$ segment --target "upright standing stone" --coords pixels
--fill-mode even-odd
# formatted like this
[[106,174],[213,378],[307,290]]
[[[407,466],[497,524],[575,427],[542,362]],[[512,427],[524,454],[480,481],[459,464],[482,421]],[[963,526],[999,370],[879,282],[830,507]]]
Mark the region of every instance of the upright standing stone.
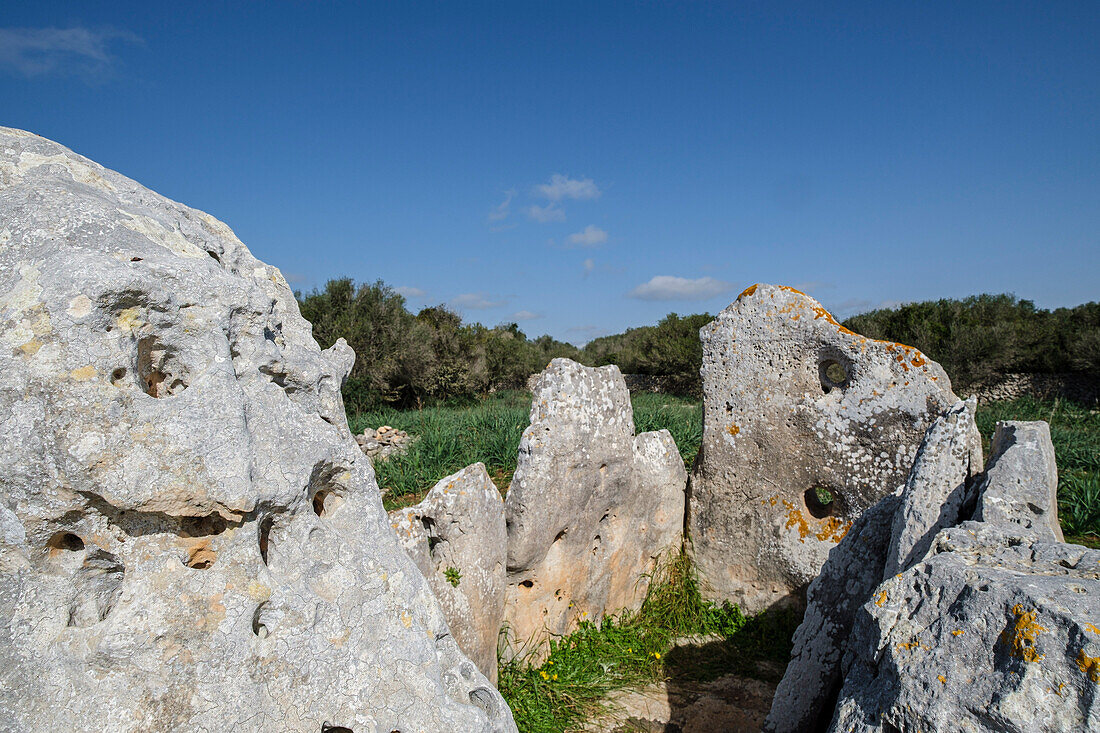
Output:
[[256,260],[224,223],[176,203],[55,143],[25,132],[0,127],[0,433],[6,441],[0,465],[0,729],[26,731],[296,731],[316,733],[326,724],[356,731],[515,731],[515,722],[501,696],[456,646],[430,587],[398,544],[381,504],[372,469],[348,430],[339,391],[355,357],[343,341],[322,353],[279,270]]
[[899,506],[894,516],[890,546],[883,573],[884,579],[902,572],[925,555],[940,529],[957,525],[966,503],[973,507],[970,478],[981,470],[981,439],[974,420],[977,399],[972,397],[966,401],[960,401],[934,422],[922,442],[912,469],[906,481]]
[[1043,421],[1002,421],[997,424],[991,447],[991,465],[984,475],[980,487],[980,496],[974,518],[980,521],[1015,523],[1036,533],[1041,539],[1060,542],[1065,540],[1058,519],[1057,487],[1058,479],[1054,448],[1051,439],[1049,425]]
[[506,576],[505,569],[507,540],[502,499],[482,463],[477,463],[439,481],[418,505],[389,513],[391,522],[403,547],[427,579],[441,605],[451,631],[462,650],[495,685],[497,678],[497,641],[503,619]]
[[645,595],[648,573],[661,553],[680,548],[686,476],[677,448],[666,430],[634,436],[633,412],[625,384],[616,366],[589,368],[566,359],[554,359],[535,384],[530,424],[522,436],[516,472],[504,504],[508,531],[508,580],[506,621],[515,644],[539,646],[547,633],[564,634],[584,620],[598,622],[604,614],[638,606]]
[[700,331],[703,344],[704,436],[688,493],[688,530],[699,572],[711,598],[733,601],[749,612],[797,602],[799,593],[818,573],[826,557],[861,513],[904,482],[928,425],[956,400],[943,369],[912,347],[865,338],[844,328],[815,300],[791,288],[755,284]]

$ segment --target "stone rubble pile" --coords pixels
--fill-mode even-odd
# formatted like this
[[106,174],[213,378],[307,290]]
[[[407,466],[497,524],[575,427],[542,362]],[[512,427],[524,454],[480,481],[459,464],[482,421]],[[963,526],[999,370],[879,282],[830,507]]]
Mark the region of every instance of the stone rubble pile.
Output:
[[355,357],[343,340],[322,352],[279,270],[256,260],[226,225],[202,212],[175,203],[50,141],[26,132],[0,127],[0,432],[6,442],[0,464],[0,730],[128,731],[265,730],[442,731],[515,732],[515,722],[501,695],[455,643],[433,589],[400,547],[381,503],[370,462],[351,438],[339,392]]
[[406,453],[409,447],[416,439],[403,430],[398,430],[386,424],[376,429],[366,428],[362,434],[354,436],[363,453],[370,457],[384,459],[394,454],[400,455]]

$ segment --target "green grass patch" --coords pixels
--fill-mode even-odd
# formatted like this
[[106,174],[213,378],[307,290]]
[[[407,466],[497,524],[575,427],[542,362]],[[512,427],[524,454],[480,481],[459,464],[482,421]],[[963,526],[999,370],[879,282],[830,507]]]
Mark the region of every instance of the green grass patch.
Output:
[[[427,407],[415,410],[380,409],[349,415],[349,425],[354,433],[386,425],[405,431],[417,438],[406,454],[376,461],[374,465],[379,486],[385,493],[384,503],[387,511],[418,503],[437,481],[473,463],[484,462],[493,481],[502,492],[506,490],[515,471],[520,439],[529,422],[531,394],[522,390],[491,394],[472,402]],[[676,397],[646,393],[632,396],[637,432],[668,428],[673,436],[686,466],[690,467],[701,441],[702,424],[701,403]]]
[[604,618],[600,624],[585,622],[572,634],[550,642],[550,654],[542,664],[530,665],[525,657],[501,662],[498,687],[510,706],[520,730],[525,733],[554,733],[571,730],[606,711],[608,695],[618,690],[640,687],[662,678],[702,681],[733,673],[775,679],[776,675],[761,671],[760,661],[772,661],[771,669],[783,669],[789,657],[791,636],[799,620],[794,613],[771,613],[746,618],[735,605],[716,605],[702,599],[697,578],[687,556],[681,553],[660,564],[639,611]]

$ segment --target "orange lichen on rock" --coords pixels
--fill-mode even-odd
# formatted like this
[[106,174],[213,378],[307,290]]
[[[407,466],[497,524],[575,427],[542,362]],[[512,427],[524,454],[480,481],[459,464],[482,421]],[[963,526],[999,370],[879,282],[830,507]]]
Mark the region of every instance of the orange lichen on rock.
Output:
[[963,635],[965,633],[964,630],[959,629],[951,632],[952,635],[956,637]]
[[736,436],[740,432],[740,428],[736,424],[732,424],[727,428],[727,432],[732,436]]
[[799,535],[800,542],[804,542],[806,538],[812,536],[821,541],[831,541],[835,543],[844,538],[851,526],[851,521],[846,524],[836,517],[828,517],[818,522],[818,526],[816,532],[812,529],[800,509],[796,508],[791,502],[785,500],[782,502],[787,512],[787,521],[784,528],[788,530],[797,527]]
[[759,284],[755,284],[750,286],[740,293],[737,299],[738,300],[745,297],[750,297],[755,293],[759,286]]
[[1100,657],[1092,657],[1087,655],[1082,648],[1077,655],[1076,662],[1081,672],[1085,673],[1092,682],[1096,683],[1100,683]]
[[911,651],[916,648],[920,648],[920,642],[917,640],[906,643],[900,643],[896,645],[897,651]]
[[878,607],[882,607],[885,603],[887,599],[888,595],[887,591],[883,590],[875,601],[875,605]]
[[1086,623],[1085,625],[1088,630],[1096,634],[1100,635],[1100,629],[1091,623]]
[[1036,623],[1037,610],[1024,611],[1022,604],[1016,604],[1013,608],[1013,613],[1017,616],[1013,628],[1002,633],[1000,641],[1010,647],[1009,652],[1011,656],[1022,658],[1027,662],[1039,662],[1045,655],[1039,653],[1037,646],[1037,639],[1040,633],[1049,630]]

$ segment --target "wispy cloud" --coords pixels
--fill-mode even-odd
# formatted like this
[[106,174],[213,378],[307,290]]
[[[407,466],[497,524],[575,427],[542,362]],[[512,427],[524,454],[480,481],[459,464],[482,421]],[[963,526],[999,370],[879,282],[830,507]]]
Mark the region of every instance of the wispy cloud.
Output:
[[510,214],[510,205],[517,192],[513,188],[504,192],[504,200],[489,213],[488,218],[489,222],[499,222],[507,219]]
[[567,238],[567,242],[571,245],[579,247],[595,247],[607,241],[608,235],[606,231],[593,225],[589,225],[581,231],[573,234]]
[[485,310],[500,307],[507,304],[507,300],[494,301],[484,292],[460,294],[448,302],[452,307],[463,308],[474,310]]
[[527,216],[533,220],[542,223],[565,221],[565,212],[555,204],[551,203],[546,206],[532,205],[524,209]]
[[407,298],[420,298],[426,295],[426,291],[416,287],[408,286],[400,286],[394,288],[394,291]]
[[512,314],[510,318],[514,321],[518,322],[534,320],[542,318],[542,314],[537,313],[527,310],[521,310]]
[[658,301],[681,300],[702,300],[716,296],[729,291],[733,288],[732,284],[710,277],[694,279],[663,275],[654,277],[647,282],[637,286],[629,293],[627,297],[643,300]]
[[554,202],[570,199],[582,200],[598,198],[602,192],[591,178],[573,179],[561,174],[553,174],[548,183],[540,184],[535,187],[535,194]]
[[112,28],[93,29],[78,27],[65,28],[0,28],[0,68],[30,78],[53,74],[74,74],[97,75],[105,73],[115,60],[109,50],[114,42],[141,44],[143,39],[130,32]]
[[584,273],[585,278],[594,271],[595,267],[595,262],[592,258],[588,258],[583,261]]

